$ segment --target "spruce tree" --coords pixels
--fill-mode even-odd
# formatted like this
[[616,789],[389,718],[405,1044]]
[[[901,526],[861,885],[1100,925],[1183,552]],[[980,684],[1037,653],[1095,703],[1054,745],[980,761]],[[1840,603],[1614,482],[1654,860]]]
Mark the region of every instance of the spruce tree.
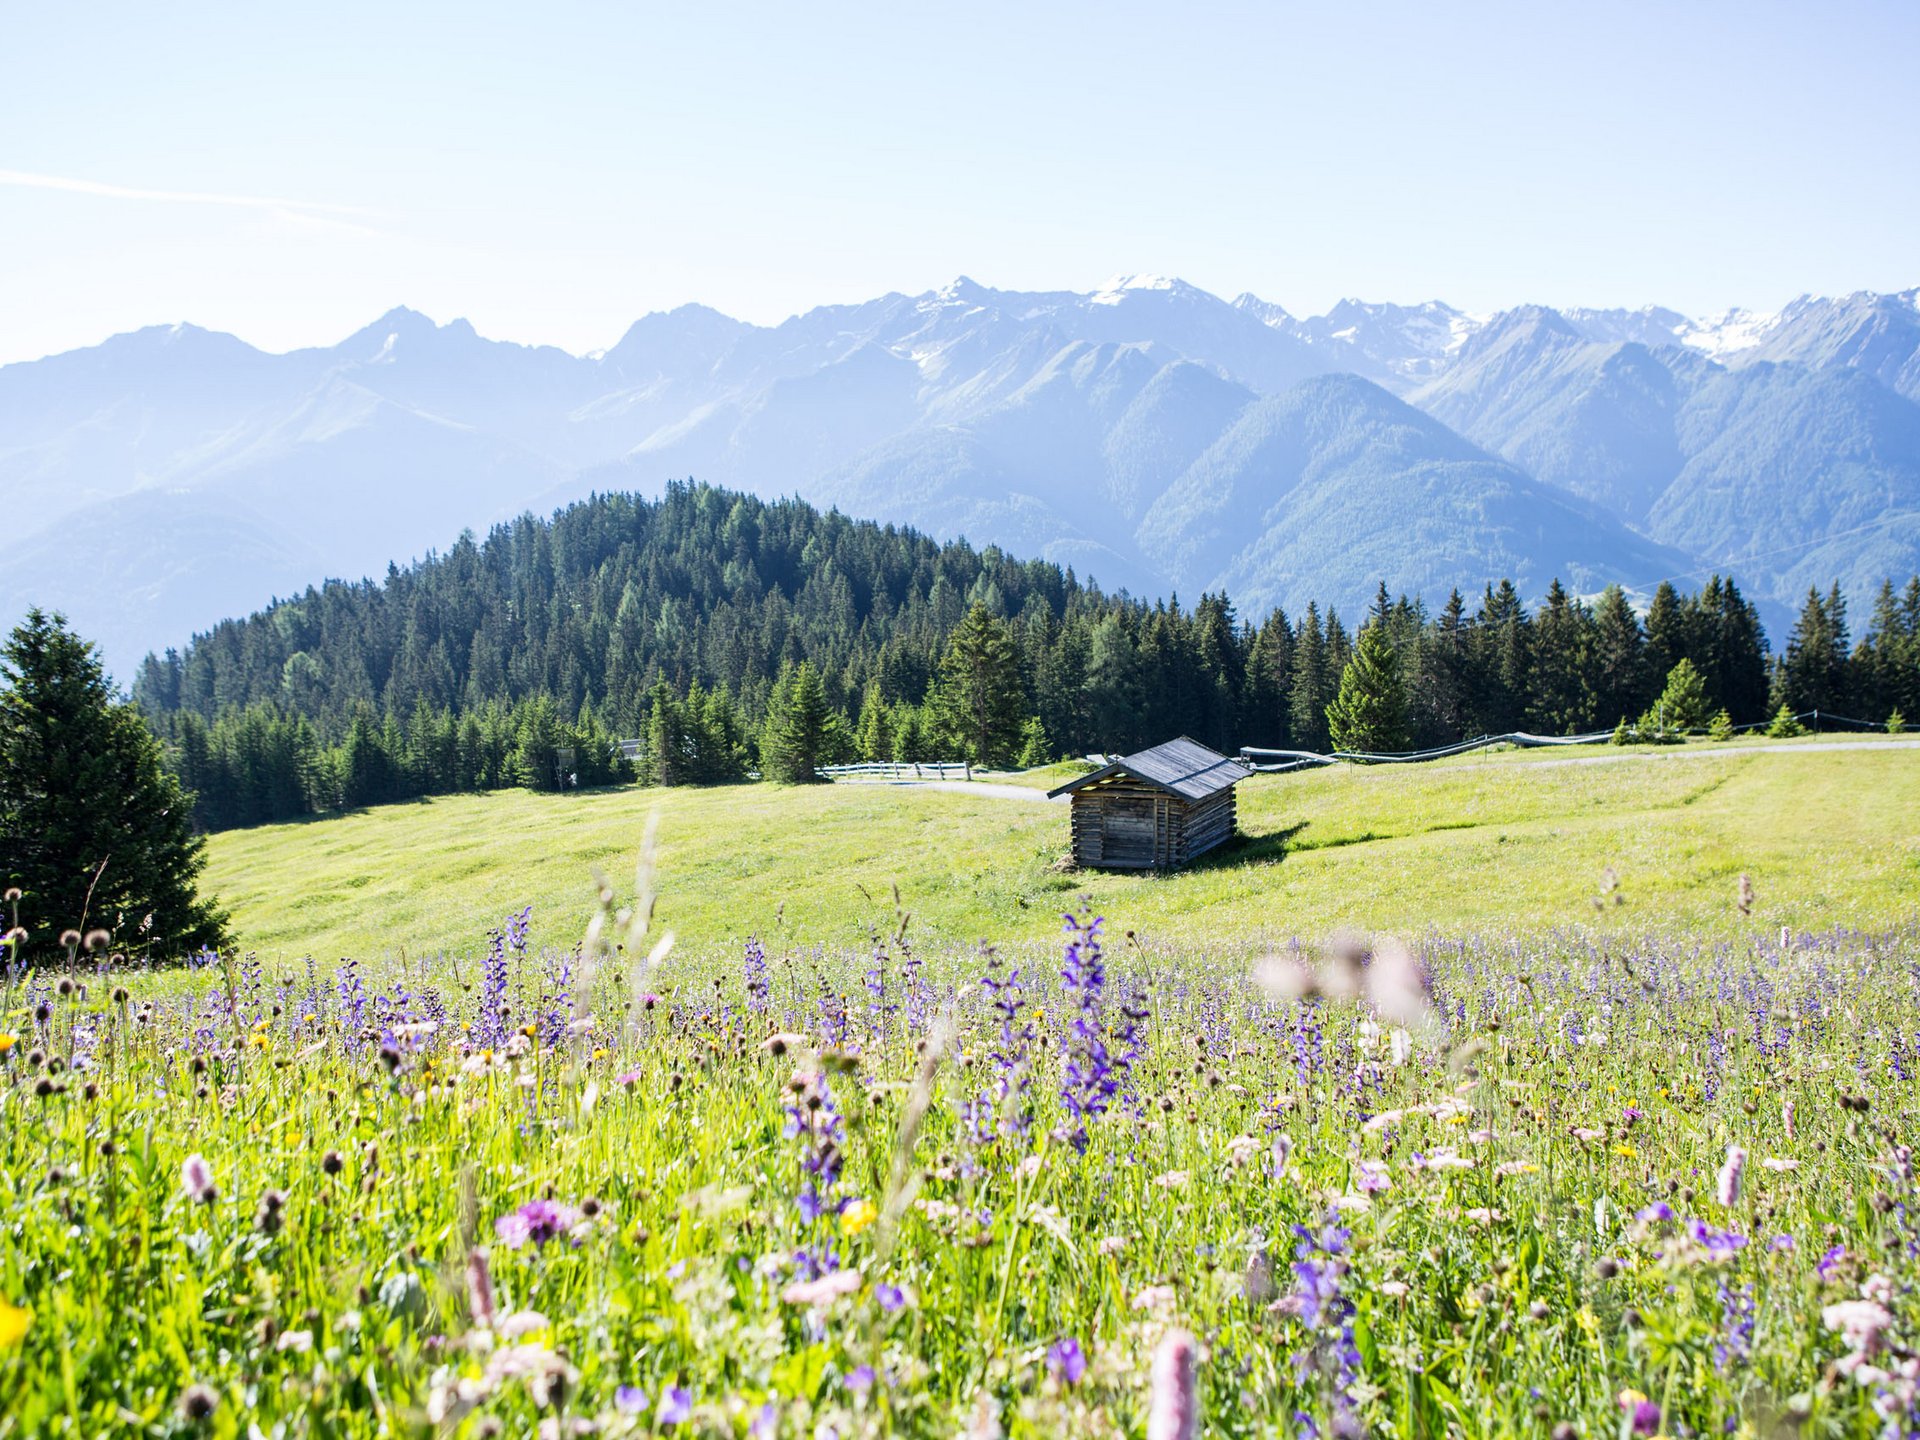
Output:
[[114,948],[165,959],[229,943],[225,914],[195,891],[204,862],[203,841],[191,828],[191,799],[163,766],[161,749],[137,708],[117,702],[92,646],[68,630],[63,618],[33,608],[0,650],[0,879],[23,892],[17,908],[28,934],[22,953],[32,962],[61,955],[61,932],[106,930]]
[[1405,698],[1399,660],[1389,637],[1385,618],[1370,621],[1361,630],[1352,656],[1342,673],[1337,696],[1327,708],[1328,731],[1335,750],[1351,752],[1390,752],[1406,749],[1408,742]]
[[1534,619],[1531,665],[1525,714],[1530,727],[1544,734],[1563,735],[1578,733],[1591,727],[1594,705],[1587,681],[1592,643],[1592,616],[1583,604],[1571,598],[1556,577],[1551,585],[1544,605]]
[[1704,728],[1711,722],[1714,709],[1703,679],[1691,660],[1683,658],[1670,671],[1661,694],[1641,720],[1641,729],[1659,732],[1687,732]]
[[1470,703],[1473,687],[1470,629],[1460,591],[1454,588],[1436,620],[1420,632],[1409,687],[1409,719],[1413,743],[1425,746],[1448,743],[1463,738],[1470,723]]
[[893,736],[891,712],[882,695],[878,683],[870,682],[866,687],[855,733],[855,743],[861,759],[868,762],[889,761],[893,758]]
[[1291,733],[1289,696],[1291,683],[1293,637],[1285,611],[1276,609],[1259,629],[1249,651],[1241,708],[1246,744],[1278,748],[1288,746]]
[[1767,644],[1757,609],[1741,595],[1733,579],[1714,575],[1697,600],[1694,620],[1696,647],[1695,659],[1713,701],[1728,710],[1734,723],[1755,722],[1765,717],[1768,694],[1766,656]]
[[1317,604],[1310,601],[1294,639],[1293,687],[1290,698],[1292,739],[1295,746],[1312,751],[1323,751],[1328,745],[1326,709],[1329,698],[1329,673],[1327,649]]
[[1528,678],[1531,667],[1531,624],[1524,605],[1511,581],[1503,579],[1498,588],[1489,585],[1474,627],[1478,687],[1476,724],[1484,733],[1495,734],[1517,730],[1524,724]]
[[1609,585],[1601,595],[1594,614],[1595,623],[1590,666],[1595,718],[1601,722],[1616,724],[1640,712],[1645,703],[1647,690],[1645,640],[1638,620],[1619,585]]
[[1670,581],[1662,580],[1657,587],[1644,620],[1645,646],[1650,700],[1678,662],[1694,655],[1693,611]]
[[984,602],[976,601],[950,637],[941,662],[937,691],[940,717],[944,729],[960,747],[964,757],[978,766],[997,767],[1008,764],[1017,752],[1027,711],[1014,642],[1005,624],[993,615]]
[[791,784],[811,783],[822,778],[818,773],[830,741],[831,711],[819,673],[809,661],[802,661],[784,674],[771,696],[762,747],[763,772],[768,779]]
[[1782,659],[1774,671],[1773,704],[1796,714],[1814,711],[1843,712],[1847,702],[1848,652],[1845,604],[1837,586],[1824,598],[1816,588],[1810,588]]
[[1041,718],[1036,715],[1029,718],[1023,723],[1019,753],[1015,762],[1020,769],[1029,769],[1048,765],[1056,758]]
[[1090,725],[1089,741],[1102,753],[1127,753],[1144,737],[1139,718],[1142,666],[1133,636],[1123,615],[1117,612],[1104,616],[1093,629],[1085,687],[1085,703]]
[[640,778],[645,785],[672,786],[687,783],[692,777],[686,773],[686,717],[670,686],[663,679],[656,682],[649,694],[647,723],[641,749]]

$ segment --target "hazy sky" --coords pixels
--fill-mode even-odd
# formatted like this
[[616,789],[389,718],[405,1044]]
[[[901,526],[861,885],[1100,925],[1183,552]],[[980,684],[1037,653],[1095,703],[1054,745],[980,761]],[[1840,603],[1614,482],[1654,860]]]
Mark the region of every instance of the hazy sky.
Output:
[[189,319],[274,349],[336,340],[396,303],[474,323],[484,334],[588,350],[611,344],[637,315],[695,299],[763,323],[815,305],[934,287],[960,273],[1002,288],[1090,288],[1119,271],[1173,273],[1228,297],[1246,289],[1308,314],[1344,295],[1492,308],[1522,302],[1773,308],[1794,295],[1920,284],[1920,4],[1712,3],[1122,4],[516,4],[143,4],[7,6],[0,52],[0,362],[66,349],[144,324]]

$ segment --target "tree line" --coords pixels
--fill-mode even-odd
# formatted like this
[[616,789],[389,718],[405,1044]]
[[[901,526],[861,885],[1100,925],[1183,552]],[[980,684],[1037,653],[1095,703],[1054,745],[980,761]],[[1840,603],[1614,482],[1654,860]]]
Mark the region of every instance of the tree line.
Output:
[[[1247,745],[1326,750],[1341,734],[1421,746],[1519,729],[1561,734],[1611,727],[1658,710],[1676,665],[1687,662],[1710,714],[1751,725],[1786,706],[1878,720],[1920,712],[1920,581],[1883,587],[1857,646],[1839,589],[1811,594],[1782,652],[1774,655],[1755,608],[1730,578],[1715,576],[1694,594],[1663,583],[1641,614],[1617,588],[1585,601],[1556,582],[1531,610],[1508,581],[1438,607],[1382,590],[1352,629],[1331,606],[1241,618],[1225,594],[1150,603],[1104,592],[1069,569],[819,511],[797,500],[766,501],[687,481],[654,500],[598,495],[542,521],[526,516],[374,582],[327,583],[144,662],[133,689],[208,829],[414,796],[513,785],[720,783],[754,772],[800,780],[832,760],[966,758],[987,766],[1141,747],[1183,732],[1224,751]],[[616,738],[642,742],[632,762],[615,752]]]

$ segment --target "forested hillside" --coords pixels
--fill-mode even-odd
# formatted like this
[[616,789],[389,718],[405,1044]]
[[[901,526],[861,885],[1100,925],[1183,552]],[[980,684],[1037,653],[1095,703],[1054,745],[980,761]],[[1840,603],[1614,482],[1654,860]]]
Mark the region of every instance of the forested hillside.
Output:
[[1470,602],[1457,593],[1436,613],[1382,590],[1369,614],[1348,619],[1312,603],[1300,614],[1238,615],[1224,594],[1149,605],[1081,584],[1069,569],[819,511],[686,482],[655,501],[599,495],[542,521],[528,516],[375,583],[326,585],[198,637],[184,653],[148,658],[134,687],[210,828],[476,787],[607,783],[632,773],[611,750],[616,737],[645,739],[638,777],[661,783],[735,779],[752,767],[802,777],[828,759],[965,756],[990,764],[1136,746],[1185,732],[1212,745],[1323,746],[1357,626],[1378,624],[1384,641],[1355,675],[1396,689],[1394,739],[1421,745],[1516,728],[1570,734],[1641,715],[1683,658],[1700,674],[1704,712],[1755,723],[1781,703],[1881,718],[1920,711],[1920,580],[1884,594],[1856,648],[1839,593],[1812,596],[1791,643],[1774,659],[1755,610],[1732,581],[1715,577],[1695,596],[1661,586],[1643,620],[1616,588],[1584,602],[1556,583],[1533,613],[1505,581]]

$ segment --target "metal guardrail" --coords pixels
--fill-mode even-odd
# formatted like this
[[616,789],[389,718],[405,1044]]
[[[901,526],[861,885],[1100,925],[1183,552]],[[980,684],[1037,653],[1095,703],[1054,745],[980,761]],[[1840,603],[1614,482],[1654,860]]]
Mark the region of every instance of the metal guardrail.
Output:
[[[1523,732],[1483,735],[1451,745],[1411,752],[1375,752],[1335,751],[1327,753],[1242,746],[1239,752],[1240,758],[1258,773],[1280,773],[1300,768],[1344,762],[1372,764],[1421,763],[1500,745],[1513,745],[1520,748],[1574,746],[1610,743],[1616,731],[1610,729],[1569,736],[1546,736]],[[1887,725],[1816,710],[1794,714],[1796,723],[1812,722],[1816,731],[1822,723],[1847,725],[1871,731],[1886,731]],[[1768,729],[1775,721],[1771,718],[1732,727],[1734,733]],[[1664,733],[1705,737],[1711,731],[1699,728],[1690,730],[1671,730]],[[1638,726],[1629,726],[1630,732],[1637,732]]]
[[867,762],[844,765],[818,767],[816,773],[825,777],[872,775],[893,779],[925,779],[930,775],[936,779],[948,779],[950,771],[969,781],[972,777],[971,765],[964,761],[951,762]]

